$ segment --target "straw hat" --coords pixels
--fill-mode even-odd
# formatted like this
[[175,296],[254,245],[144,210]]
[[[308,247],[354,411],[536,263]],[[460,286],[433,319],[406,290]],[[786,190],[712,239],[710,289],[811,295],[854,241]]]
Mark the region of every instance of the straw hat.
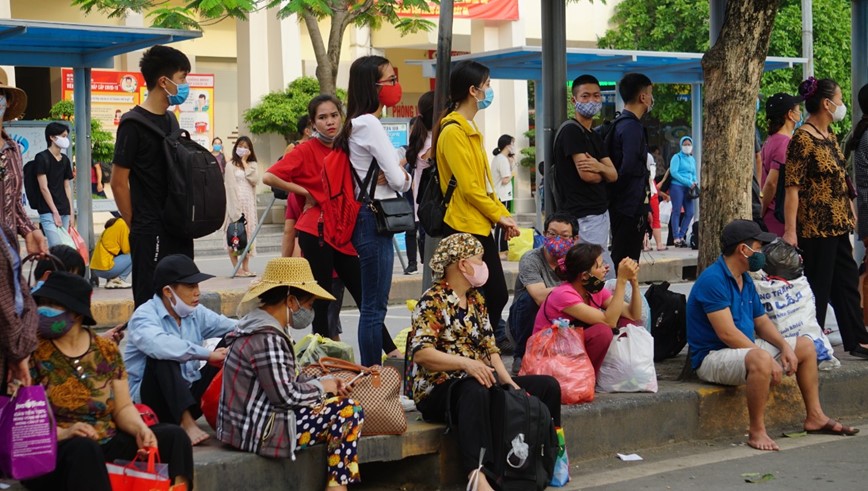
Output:
[[280,257],[269,260],[260,279],[254,280],[241,300],[242,305],[255,299],[260,295],[276,287],[286,286],[305,291],[312,294],[318,299],[329,300],[335,300],[334,296],[320,286],[315,280],[307,260],[299,257]]
[[27,105],[27,94],[22,90],[16,87],[10,86],[3,80],[0,80],[0,91],[5,92],[7,100],[7,108],[2,121],[9,121],[18,118],[22,116]]

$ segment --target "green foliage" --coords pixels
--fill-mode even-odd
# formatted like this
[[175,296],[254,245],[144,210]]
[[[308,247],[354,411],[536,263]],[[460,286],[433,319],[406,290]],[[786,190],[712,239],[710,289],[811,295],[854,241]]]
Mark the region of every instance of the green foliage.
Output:
[[[257,134],[275,133],[281,135],[289,142],[299,137],[296,125],[298,118],[307,113],[308,104],[312,98],[320,94],[320,86],[318,80],[312,77],[300,77],[289,84],[285,90],[270,93],[264,96],[260,103],[246,111],[243,116],[252,133]],[[337,96],[342,102],[347,100],[346,92],[339,88]]]
[[[605,48],[692,52],[705,52],[709,47],[709,0],[624,0],[615,7],[615,13],[610,22],[612,26],[598,41],[599,46]],[[850,70],[850,3],[838,0],[813,0],[815,70],[817,78],[832,78],[841,85],[845,102],[849,104],[851,91]],[[799,0],[782,0],[771,36],[768,56],[801,57],[801,8]],[[662,121],[690,120],[690,103],[676,101],[677,93],[690,92],[688,87],[673,85],[657,85],[654,90],[655,100],[654,116]],[[798,85],[802,79],[802,68],[776,70],[763,75],[760,94],[763,100],[778,92],[797,93]],[[846,119],[834,126],[837,132],[850,127],[850,112]],[[765,130],[765,111],[764,104],[757,118],[758,125]],[[744,101],[751,105],[755,101]]]
[[52,106],[49,112],[50,119],[61,120],[69,120],[73,117],[74,113],[74,101],[62,100]]
[[[114,139],[111,133],[103,129],[99,120],[91,119],[90,123],[91,127],[92,159],[98,162],[111,162],[114,155]],[[59,120],[74,121],[74,101],[62,100],[53,105],[49,112],[50,119],[55,120]]]

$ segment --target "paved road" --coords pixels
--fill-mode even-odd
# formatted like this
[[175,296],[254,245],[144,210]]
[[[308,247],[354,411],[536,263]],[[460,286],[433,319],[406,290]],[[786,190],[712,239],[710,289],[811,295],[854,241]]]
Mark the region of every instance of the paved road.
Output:
[[[760,452],[733,440],[694,443],[641,452],[643,462],[622,462],[615,457],[579,463],[572,470],[573,479],[564,490],[677,490],[700,489],[707,491],[741,489],[757,489],[797,491],[802,490],[865,490],[868,477],[865,455],[868,455],[868,427],[860,435],[849,437],[811,435],[799,438],[777,438],[782,448],[781,452]],[[756,484],[748,484],[742,475],[747,473],[772,474],[772,479]]]

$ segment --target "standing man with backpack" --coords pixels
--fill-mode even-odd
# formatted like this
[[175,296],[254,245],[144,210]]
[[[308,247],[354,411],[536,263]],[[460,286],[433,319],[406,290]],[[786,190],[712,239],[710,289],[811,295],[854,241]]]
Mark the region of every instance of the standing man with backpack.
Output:
[[146,50],[140,62],[140,68],[148,89],[148,95],[144,102],[125,114],[118,129],[111,181],[112,190],[119,210],[130,227],[130,239],[134,301],[136,308],[154,296],[153,276],[157,261],[171,254],[183,254],[193,259],[194,249],[192,237],[183,237],[171,234],[170,228],[165,226],[163,219],[168,193],[168,164],[162,139],[155,131],[136,121],[126,121],[132,113],[137,113],[164,130],[167,135],[177,124],[174,114],[167,112],[168,106],[182,104],[190,93],[186,78],[191,68],[189,60],[182,52],[170,47],[158,45]]
[[591,127],[594,119],[602,108],[602,95],[598,79],[590,75],[581,75],[575,79],[572,86],[573,102],[575,106],[575,118],[563,123],[554,140],[556,203],[556,211],[578,218],[578,236],[580,242],[601,245],[604,250],[603,256],[612,271],[616,271],[608,250],[610,230],[609,200],[606,185],[617,181],[618,173],[609,157],[609,152],[600,136]]
[[638,262],[649,220],[649,172],[646,165],[648,150],[646,130],[640,121],[643,116],[650,111],[654,103],[652,82],[646,75],[638,73],[627,73],[619,83],[619,93],[626,106],[605,139],[610,155],[618,174],[618,180],[609,186],[610,195],[615,198],[611,200],[609,208],[612,237],[611,259],[615,265],[627,256]]

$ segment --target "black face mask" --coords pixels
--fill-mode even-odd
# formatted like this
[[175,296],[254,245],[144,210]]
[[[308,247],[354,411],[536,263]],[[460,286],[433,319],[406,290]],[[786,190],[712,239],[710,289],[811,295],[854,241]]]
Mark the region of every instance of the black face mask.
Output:
[[582,285],[585,290],[592,294],[595,294],[601,291],[605,287],[605,282],[594,275],[590,275],[588,279],[583,281]]

